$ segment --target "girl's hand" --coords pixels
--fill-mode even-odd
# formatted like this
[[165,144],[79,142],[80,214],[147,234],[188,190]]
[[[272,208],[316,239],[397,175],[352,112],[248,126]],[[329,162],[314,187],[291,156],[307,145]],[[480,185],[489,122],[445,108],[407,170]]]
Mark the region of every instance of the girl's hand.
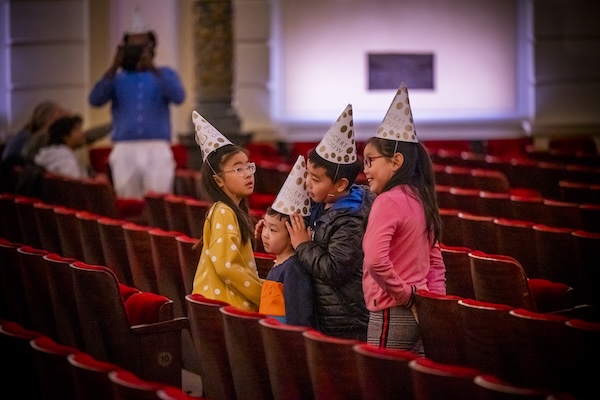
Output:
[[285,223],[289,233],[292,246],[295,250],[300,244],[311,240],[312,236],[312,232],[311,228],[306,226],[304,219],[299,213],[295,213],[290,216],[290,221]]
[[264,217],[257,222],[255,226],[254,235],[255,239],[259,239],[261,237],[262,231],[264,224]]

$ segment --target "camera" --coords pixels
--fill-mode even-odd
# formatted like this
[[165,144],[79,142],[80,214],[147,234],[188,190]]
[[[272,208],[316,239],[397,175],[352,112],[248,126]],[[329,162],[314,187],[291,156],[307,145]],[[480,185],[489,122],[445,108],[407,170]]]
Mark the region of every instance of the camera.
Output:
[[128,44],[124,46],[123,53],[123,57],[122,61],[121,66],[124,70],[130,71],[134,71],[137,69],[137,65],[142,55],[145,46],[137,45],[130,45]]

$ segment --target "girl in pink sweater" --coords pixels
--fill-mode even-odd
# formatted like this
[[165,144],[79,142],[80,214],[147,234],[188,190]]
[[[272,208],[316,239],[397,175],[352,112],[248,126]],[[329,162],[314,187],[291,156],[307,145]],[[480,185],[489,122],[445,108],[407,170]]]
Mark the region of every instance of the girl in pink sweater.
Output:
[[431,160],[426,150],[417,140],[409,104],[407,88],[402,84],[375,137],[368,140],[364,149],[364,170],[371,191],[377,195],[370,212],[363,242],[364,259],[363,268],[363,288],[366,306],[369,311],[367,342],[378,346],[401,349],[423,354],[414,302],[414,295],[417,289],[425,289],[435,293],[445,294],[445,267],[439,246],[441,234],[441,222],[435,195],[434,178]]

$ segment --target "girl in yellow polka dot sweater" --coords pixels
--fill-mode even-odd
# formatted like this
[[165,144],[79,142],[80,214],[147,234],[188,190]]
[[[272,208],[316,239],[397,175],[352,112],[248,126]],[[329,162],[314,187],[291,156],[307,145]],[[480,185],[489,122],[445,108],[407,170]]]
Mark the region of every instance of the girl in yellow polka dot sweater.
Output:
[[203,246],[193,283],[193,293],[198,293],[208,298],[224,301],[243,310],[257,311],[259,306],[262,282],[257,273],[253,250],[254,221],[248,212],[248,196],[253,193],[255,164],[249,161],[247,154],[240,147],[227,143],[209,152],[205,159],[201,169],[203,187],[214,203],[208,212],[203,231]]

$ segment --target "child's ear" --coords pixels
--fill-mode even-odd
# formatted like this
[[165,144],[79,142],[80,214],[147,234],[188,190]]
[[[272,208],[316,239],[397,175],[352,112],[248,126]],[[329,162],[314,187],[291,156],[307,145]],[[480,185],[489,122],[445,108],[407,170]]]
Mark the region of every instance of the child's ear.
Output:
[[220,188],[223,188],[224,184],[224,182],[221,177],[217,176],[219,175],[214,174],[213,177],[213,178],[217,184]]
[[398,152],[393,155],[391,159],[392,163],[392,167],[393,171],[397,171],[402,166],[404,162],[404,158],[403,154]]
[[344,192],[344,191],[348,190],[349,186],[349,180],[346,178],[341,178],[336,184],[337,188],[336,189],[338,193]]

